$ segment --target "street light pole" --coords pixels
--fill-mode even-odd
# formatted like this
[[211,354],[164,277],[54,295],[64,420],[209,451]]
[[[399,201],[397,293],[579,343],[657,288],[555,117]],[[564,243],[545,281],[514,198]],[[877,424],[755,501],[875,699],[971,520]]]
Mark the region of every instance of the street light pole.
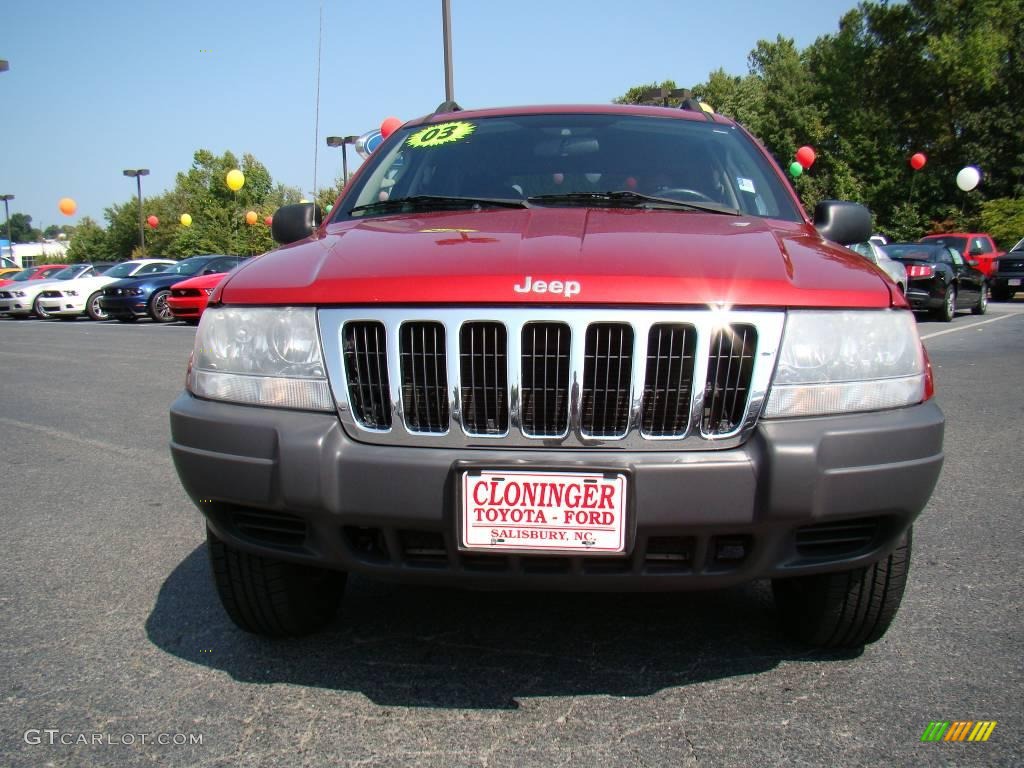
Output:
[[445,74],[445,101],[450,102],[454,101],[454,88],[453,71],[451,51],[451,27],[450,0],[442,0],[444,62]]
[[347,183],[348,178],[347,159],[347,146],[356,142],[359,137],[352,135],[343,137],[337,136],[330,136],[326,138],[327,146],[335,148],[342,147],[343,174],[343,188]]
[[11,194],[4,194],[0,196],[4,203],[6,220],[7,238],[12,259],[13,261],[13,242],[12,237],[8,201],[13,199],[16,197]]
[[127,169],[123,170],[123,174],[128,177],[132,177],[136,178],[137,184],[137,188],[139,215],[140,248],[142,256],[145,256],[145,249],[142,199],[141,186],[141,177],[149,174],[149,169]]

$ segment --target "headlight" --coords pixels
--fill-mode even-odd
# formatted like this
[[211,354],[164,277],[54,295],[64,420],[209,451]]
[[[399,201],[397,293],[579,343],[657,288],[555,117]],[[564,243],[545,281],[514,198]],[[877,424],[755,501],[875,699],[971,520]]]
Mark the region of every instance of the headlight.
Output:
[[26,292],[22,290],[17,290],[12,293],[16,297],[24,297],[26,296]]
[[79,293],[75,290],[69,290],[64,290],[64,294],[69,297],[76,297]]
[[764,414],[765,418],[808,416],[888,409],[916,404],[925,398],[926,365],[915,322],[911,311],[791,311],[788,315],[776,371]]
[[204,311],[196,336],[192,366],[189,376],[189,391],[200,397],[258,405],[320,411],[334,411],[334,405],[325,374],[316,322],[315,308],[215,308]]
[[126,290],[126,294],[133,296],[138,296],[143,294],[143,290],[140,288],[130,288]]

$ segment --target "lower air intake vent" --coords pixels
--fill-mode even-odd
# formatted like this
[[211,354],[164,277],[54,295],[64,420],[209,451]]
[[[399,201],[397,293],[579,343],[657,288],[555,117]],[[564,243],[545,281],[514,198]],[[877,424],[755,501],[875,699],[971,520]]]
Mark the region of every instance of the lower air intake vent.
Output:
[[239,535],[261,543],[277,546],[297,547],[303,545],[306,539],[307,527],[305,521],[295,516],[279,512],[249,509],[240,509],[232,513],[232,521]]
[[876,518],[816,524],[798,529],[796,533],[796,550],[801,557],[807,559],[835,558],[854,555],[871,547],[875,542],[879,528],[879,522]]

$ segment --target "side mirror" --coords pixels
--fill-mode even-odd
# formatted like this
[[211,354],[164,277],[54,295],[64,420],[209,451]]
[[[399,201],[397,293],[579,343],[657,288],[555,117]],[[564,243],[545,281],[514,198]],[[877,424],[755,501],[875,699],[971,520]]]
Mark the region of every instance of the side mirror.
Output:
[[972,267],[977,267],[979,263],[979,261],[975,259],[967,259],[967,264]]
[[215,267],[210,267],[203,270],[202,275],[218,274],[221,270]]
[[319,208],[313,203],[300,203],[283,206],[274,213],[271,228],[273,240],[281,244],[288,244],[309,237],[322,222],[322,214]]
[[848,201],[824,200],[817,204],[814,211],[814,224],[821,236],[828,240],[844,245],[867,241],[872,232],[871,214],[865,206]]

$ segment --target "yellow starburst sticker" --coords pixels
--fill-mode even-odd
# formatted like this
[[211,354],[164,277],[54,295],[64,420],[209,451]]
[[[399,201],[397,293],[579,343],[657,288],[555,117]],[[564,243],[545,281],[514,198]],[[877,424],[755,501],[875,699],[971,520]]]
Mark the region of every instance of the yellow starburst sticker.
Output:
[[455,121],[429,126],[411,135],[406,142],[408,146],[416,148],[430,148],[461,140],[472,134],[475,130],[475,124],[463,121]]

